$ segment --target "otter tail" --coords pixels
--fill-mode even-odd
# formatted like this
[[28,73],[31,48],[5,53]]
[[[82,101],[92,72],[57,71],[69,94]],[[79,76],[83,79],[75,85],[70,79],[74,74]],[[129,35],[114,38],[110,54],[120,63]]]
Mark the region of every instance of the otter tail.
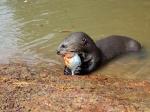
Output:
[[130,40],[126,45],[126,51],[129,52],[137,52],[141,50],[142,46],[141,45],[138,41],[134,40]]

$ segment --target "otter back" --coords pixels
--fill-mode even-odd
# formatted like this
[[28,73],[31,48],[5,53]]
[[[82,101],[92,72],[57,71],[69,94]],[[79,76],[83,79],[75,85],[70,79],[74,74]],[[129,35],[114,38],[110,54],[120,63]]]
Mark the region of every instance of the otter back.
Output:
[[136,52],[140,50],[141,48],[141,47],[140,43],[135,40],[131,39],[131,38],[124,36],[113,35],[97,41],[96,44],[96,45],[101,51],[106,60],[108,60],[120,55],[123,54],[130,52]]

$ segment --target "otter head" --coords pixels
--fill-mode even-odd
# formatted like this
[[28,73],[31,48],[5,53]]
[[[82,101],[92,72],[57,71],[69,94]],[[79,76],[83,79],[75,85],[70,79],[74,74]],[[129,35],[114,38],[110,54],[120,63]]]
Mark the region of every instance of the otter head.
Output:
[[68,37],[65,38],[63,42],[61,42],[57,50],[57,54],[60,55],[64,56],[66,54],[70,52],[82,53],[83,52],[91,52],[95,49],[97,48],[93,40],[86,34],[82,32],[73,32],[75,33],[71,33]]

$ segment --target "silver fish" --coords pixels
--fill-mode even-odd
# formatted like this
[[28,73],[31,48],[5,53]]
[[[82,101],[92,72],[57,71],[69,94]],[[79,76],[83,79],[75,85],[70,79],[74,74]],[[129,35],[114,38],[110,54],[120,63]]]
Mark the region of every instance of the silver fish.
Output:
[[81,61],[81,60],[78,54],[77,53],[73,53],[71,57],[66,60],[68,60],[68,64],[66,64],[67,67],[71,69],[72,76],[73,74],[74,76],[75,72],[74,74],[75,70],[79,70],[80,69]]

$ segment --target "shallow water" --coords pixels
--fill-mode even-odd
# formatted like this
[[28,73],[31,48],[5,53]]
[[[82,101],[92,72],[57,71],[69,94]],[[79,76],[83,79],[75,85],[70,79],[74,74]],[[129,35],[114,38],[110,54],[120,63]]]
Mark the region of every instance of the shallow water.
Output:
[[150,80],[150,41],[150,1],[146,0],[131,0],[122,1],[118,0],[79,0],[40,0],[1,0],[0,3],[0,63],[8,63],[10,59],[21,57],[28,62],[33,62],[39,60],[52,64],[60,64],[62,67],[60,60],[55,51],[60,42],[71,32],[80,31],[86,32],[88,34],[95,40],[102,38],[109,35],[116,34],[129,36],[141,42],[145,49],[142,52],[135,55],[127,55],[121,58],[114,60],[104,67],[95,72],[113,77],[117,77],[133,79],[143,79]]

